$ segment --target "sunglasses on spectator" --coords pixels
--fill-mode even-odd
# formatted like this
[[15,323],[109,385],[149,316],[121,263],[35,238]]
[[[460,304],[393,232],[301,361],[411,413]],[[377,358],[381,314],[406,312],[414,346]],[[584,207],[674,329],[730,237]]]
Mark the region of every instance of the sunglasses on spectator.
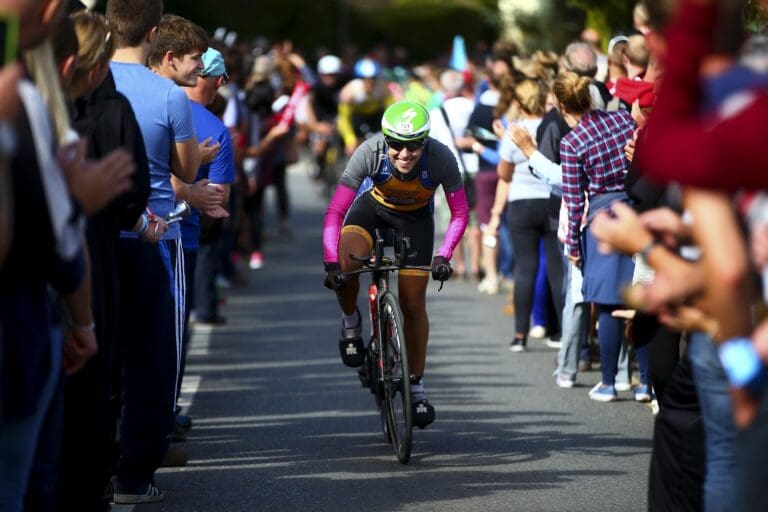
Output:
[[423,148],[426,142],[426,138],[414,141],[400,141],[389,137],[385,137],[385,141],[389,148],[399,152],[404,148],[411,152],[415,152]]
[[223,85],[229,82],[229,80],[228,76],[224,75],[217,76],[206,74],[200,73],[202,72],[198,72],[197,75],[200,78],[206,78],[210,77],[219,78],[221,77],[223,79],[221,85]]

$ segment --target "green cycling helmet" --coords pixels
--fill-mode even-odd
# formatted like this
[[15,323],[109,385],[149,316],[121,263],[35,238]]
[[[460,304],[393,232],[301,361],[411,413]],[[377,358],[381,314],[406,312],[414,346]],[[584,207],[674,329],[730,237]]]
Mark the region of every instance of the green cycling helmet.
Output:
[[423,140],[429,135],[430,127],[430,117],[428,111],[420,104],[413,101],[403,100],[392,104],[385,110],[382,120],[382,131],[385,136],[398,141],[412,141]]

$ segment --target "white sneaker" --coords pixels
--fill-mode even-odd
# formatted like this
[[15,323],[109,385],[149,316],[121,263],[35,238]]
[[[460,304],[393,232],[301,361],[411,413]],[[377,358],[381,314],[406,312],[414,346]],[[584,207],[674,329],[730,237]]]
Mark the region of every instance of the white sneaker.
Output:
[[555,380],[558,387],[563,388],[572,388],[575,384],[574,380],[560,375],[558,373]]
[[490,295],[497,295],[499,292],[499,288],[500,288],[498,280],[492,280],[486,277],[479,283],[478,287],[478,291]]
[[546,344],[549,348],[553,348],[560,349],[562,345],[562,341],[561,340],[557,340],[547,339]]
[[546,335],[546,331],[545,327],[540,325],[536,325],[531,328],[529,332],[529,336],[533,338],[539,339],[543,339]]
[[630,391],[632,388],[631,384],[627,382],[616,382],[614,386],[615,390],[618,392]]
[[262,253],[258,251],[255,251],[251,253],[249,261],[249,268],[256,270],[263,268],[263,257]]
[[588,395],[590,399],[597,401],[604,402],[611,402],[617,399],[616,393],[615,386],[603,385],[602,382],[599,382],[590,390]]

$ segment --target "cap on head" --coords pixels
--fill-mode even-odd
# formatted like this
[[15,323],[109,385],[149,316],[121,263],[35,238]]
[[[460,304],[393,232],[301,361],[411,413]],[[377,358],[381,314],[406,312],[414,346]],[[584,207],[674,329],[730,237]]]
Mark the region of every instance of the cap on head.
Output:
[[411,141],[424,139],[429,135],[430,127],[430,117],[428,112],[421,104],[407,100],[402,100],[391,105],[384,111],[382,122],[382,131],[384,135],[393,139],[401,141]]
[[340,59],[334,55],[326,55],[319,59],[317,66],[317,72],[320,74],[325,74],[329,75],[340,74],[342,67],[342,63]]
[[381,70],[381,66],[375,61],[368,58],[364,58],[357,61],[354,69],[356,77],[361,78],[376,78],[380,74]]
[[215,77],[224,76],[225,80],[229,80],[229,76],[227,72],[222,54],[217,50],[209,47],[202,55],[203,67],[199,74],[203,76],[213,76]]

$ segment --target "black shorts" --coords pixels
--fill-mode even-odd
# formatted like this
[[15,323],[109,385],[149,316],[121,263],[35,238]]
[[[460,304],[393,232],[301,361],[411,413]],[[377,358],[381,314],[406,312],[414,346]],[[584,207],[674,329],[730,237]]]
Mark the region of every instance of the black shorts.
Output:
[[432,209],[428,206],[414,211],[404,212],[391,210],[379,203],[371,196],[372,192],[368,191],[356,199],[346,216],[342,232],[356,232],[367,239],[370,247],[373,248],[376,228],[382,229],[394,228],[397,236],[410,236],[412,258],[408,259],[408,265],[427,266],[431,264],[434,241],[434,215]]

